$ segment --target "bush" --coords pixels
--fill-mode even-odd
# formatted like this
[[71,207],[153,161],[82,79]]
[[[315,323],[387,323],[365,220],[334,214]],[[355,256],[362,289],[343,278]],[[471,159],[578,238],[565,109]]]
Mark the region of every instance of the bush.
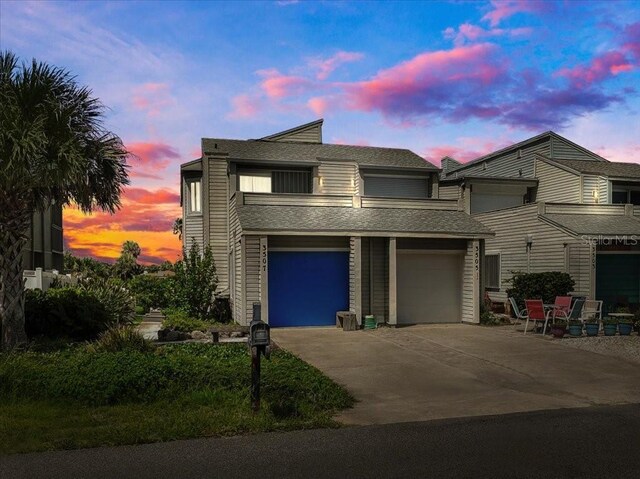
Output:
[[164,313],[166,317],[163,321],[162,326],[166,329],[172,329],[177,331],[188,332],[197,331],[207,332],[213,323],[211,322],[190,317],[187,312],[180,310],[165,310]]
[[87,345],[86,349],[90,352],[109,352],[130,351],[149,352],[155,350],[151,341],[146,339],[132,326],[125,326],[123,327],[112,327],[103,332],[97,340]]
[[108,281],[95,281],[78,286],[83,290],[92,295],[100,301],[110,317],[109,324],[129,324],[133,322],[135,316],[135,312],[134,308],[135,302],[131,293],[121,282],[112,280]]
[[183,259],[174,265],[175,277],[175,305],[188,312],[190,316],[201,320],[212,319],[215,313],[214,308],[215,293],[218,282],[215,263],[210,245],[207,245],[201,255],[197,242],[193,241],[189,251],[183,251]]
[[112,323],[112,317],[97,296],[91,292],[82,288],[62,288],[50,289],[45,292],[38,290],[30,290],[26,291],[25,312],[25,329],[29,337],[40,336],[51,338],[69,338],[75,340],[85,340],[94,338]]
[[142,274],[135,277],[128,282],[128,286],[136,301],[136,306],[141,308],[141,314],[147,313],[152,308],[159,308],[163,309],[172,306],[174,293],[174,283],[173,278],[152,276],[147,274]]
[[507,292],[509,296],[514,298],[520,307],[524,307],[524,303],[525,299],[541,299],[546,303],[554,303],[556,296],[566,296],[575,287],[575,282],[568,273],[558,272],[528,273],[524,273],[516,272],[510,281],[512,286]]

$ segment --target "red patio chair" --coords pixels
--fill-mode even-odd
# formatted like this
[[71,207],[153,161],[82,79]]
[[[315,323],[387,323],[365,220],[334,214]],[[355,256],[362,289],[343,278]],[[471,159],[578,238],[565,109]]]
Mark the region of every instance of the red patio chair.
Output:
[[571,310],[571,303],[572,299],[571,296],[557,296],[555,299],[553,311],[553,317],[554,319],[558,316],[562,317],[566,319],[569,315]]
[[544,306],[543,301],[538,299],[539,300],[525,300],[526,309],[527,313],[527,317],[524,330],[524,334],[526,334],[528,327],[528,323],[530,320],[534,322],[534,326],[538,322],[544,322],[543,333],[545,335],[550,312],[545,314]]

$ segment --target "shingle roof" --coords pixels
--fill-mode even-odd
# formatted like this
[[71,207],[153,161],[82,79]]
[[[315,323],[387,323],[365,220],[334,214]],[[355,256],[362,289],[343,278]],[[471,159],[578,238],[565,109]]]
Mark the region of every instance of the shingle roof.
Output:
[[352,145],[321,144],[299,143],[279,141],[211,139],[204,138],[203,143],[203,151],[221,154],[227,154],[230,159],[261,161],[287,161],[317,163],[319,159],[355,161],[362,166],[397,168],[416,168],[428,170],[439,171],[439,169],[416,154],[406,149],[358,146]]
[[237,208],[241,226],[244,230],[257,231],[278,231],[351,232],[431,233],[467,236],[484,235],[494,235],[491,230],[465,213],[460,211],[404,209],[400,208],[363,208],[308,206],[280,206],[244,205]]
[[579,236],[600,236],[609,237],[627,235],[636,235],[640,236],[640,221],[631,216],[625,215],[585,214],[546,214],[539,217],[554,225],[565,229]]
[[585,160],[577,160],[555,159],[553,161],[582,173],[619,178],[640,178],[640,164],[634,163],[610,162],[604,162]]

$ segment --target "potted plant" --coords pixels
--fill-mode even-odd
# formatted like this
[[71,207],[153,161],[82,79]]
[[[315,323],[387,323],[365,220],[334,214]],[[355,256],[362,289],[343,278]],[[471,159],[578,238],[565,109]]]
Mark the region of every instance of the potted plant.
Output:
[[613,336],[615,335],[617,331],[618,321],[615,319],[608,318],[604,320],[603,321],[603,328],[605,336]]
[[583,323],[581,321],[577,320],[571,320],[570,319],[568,328],[570,336],[574,337],[578,337],[582,336]]
[[633,321],[630,319],[623,319],[618,322],[618,330],[620,334],[620,335],[624,335],[626,336],[630,335],[633,329]]
[[585,329],[586,335],[591,337],[596,336],[599,334],[600,325],[599,324],[598,320],[594,318],[586,320],[585,325]]
[[565,319],[559,318],[554,318],[551,327],[551,331],[552,335],[556,338],[563,338],[566,332],[567,328],[567,323]]

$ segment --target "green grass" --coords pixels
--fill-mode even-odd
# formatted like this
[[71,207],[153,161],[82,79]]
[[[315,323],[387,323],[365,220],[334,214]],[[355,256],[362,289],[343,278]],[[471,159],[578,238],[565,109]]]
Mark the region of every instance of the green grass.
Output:
[[167,346],[150,353],[123,351],[117,353],[91,352],[82,347],[44,353],[30,352],[0,356],[0,443],[0,454],[142,443],[208,436],[220,436],[270,431],[339,426],[332,419],[334,412],[353,405],[353,400],[346,391],[312,367],[285,351],[275,351],[270,361],[263,361],[262,406],[260,413],[254,415],[249,408],[250,360],[246,346],[189,344]]

